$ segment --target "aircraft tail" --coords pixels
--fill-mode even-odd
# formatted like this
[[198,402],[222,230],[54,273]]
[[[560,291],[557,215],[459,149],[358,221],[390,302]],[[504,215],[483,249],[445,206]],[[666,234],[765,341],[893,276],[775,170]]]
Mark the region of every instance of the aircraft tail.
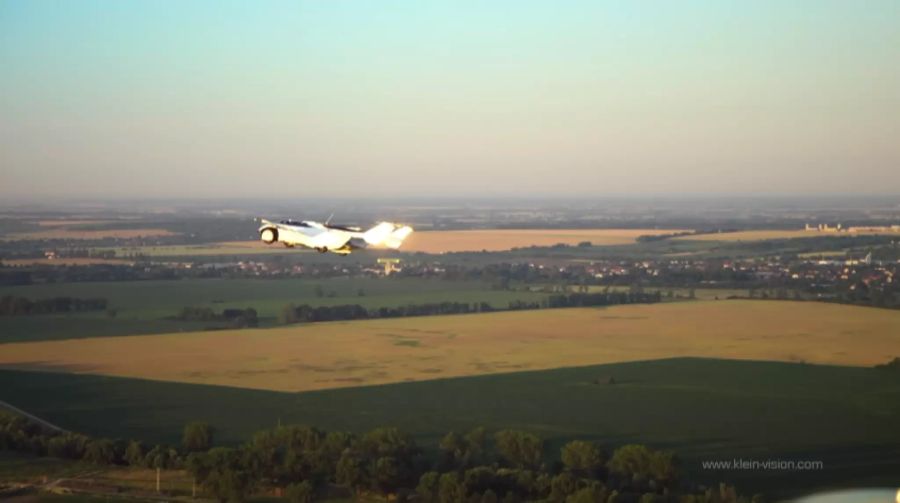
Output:
[[397,249],[406,237],[414,230],[408,226],[401,226],[388,222],[382,222],[363,233],[363,238],[368,245],[381,245],[393,249]]
[[368,245],[380,245],[388,238],[394,229],[394,225],[388,222],[381,222],[363,233],[363,238]]
[[402,243],[414,230],[408,226],[399,226],[384,240],[384,245],[392,249],[398,249]]

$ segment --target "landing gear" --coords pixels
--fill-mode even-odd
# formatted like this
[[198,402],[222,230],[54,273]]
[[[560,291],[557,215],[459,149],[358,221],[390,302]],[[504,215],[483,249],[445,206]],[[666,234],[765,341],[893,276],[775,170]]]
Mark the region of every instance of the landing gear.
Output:
[[328,248],[326,247],[318,247],[314,249],[320,253],[326,253],[328,250]]

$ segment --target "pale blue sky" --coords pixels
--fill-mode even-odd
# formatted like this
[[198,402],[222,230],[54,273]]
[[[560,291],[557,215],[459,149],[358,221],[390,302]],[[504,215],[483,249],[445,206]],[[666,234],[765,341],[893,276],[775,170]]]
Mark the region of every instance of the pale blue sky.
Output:
[[156,196],[463,195],[557,195],[669,193],[900,193],[900,2],[895,0],[843,1],[633,1],[609,2],[341,1],[284,2],[0,0],[0,195],[96,197],[106,194]]

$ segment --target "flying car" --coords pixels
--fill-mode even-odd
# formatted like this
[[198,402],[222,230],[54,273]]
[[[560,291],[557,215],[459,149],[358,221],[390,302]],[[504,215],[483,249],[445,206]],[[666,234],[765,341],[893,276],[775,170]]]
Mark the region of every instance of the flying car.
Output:
[[313,249],[322,253],[331,252],[346,256],[354,250],[374,247],[398,249],[402,243],[413,231],[412,227],[388,222],[381,222],[366,231],[358,227],[335,225],[326,222],[283,220],[277,223],[261,218],[261,225],[258,230],[261,240],[267,244],[281,243],[289,248],[296,246]]

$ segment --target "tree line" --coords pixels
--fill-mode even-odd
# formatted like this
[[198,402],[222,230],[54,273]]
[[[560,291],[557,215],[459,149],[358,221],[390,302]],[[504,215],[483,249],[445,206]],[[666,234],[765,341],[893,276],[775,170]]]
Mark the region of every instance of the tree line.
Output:
[[639,288],[632,291],[608,291],[593,293],[576,293],[552,295],[547,298],[546,307],[552,308],[573,307],[590,307],[623,304],[646,303],[654,303],[662,301],[662,296],[659,291],[649,292],[645,292]]
[[64,296],[34,300],[23,297],[7,295],[0,298],[0,316],[13,316],[43,314],[77,312],[106,310],[107,305],[107,298],[77,298]]
[[358,304],[352,304],[328,306],[317,306],[288,304],[283,309],[280,319],[283,323],[316,322],[325,321],[352,320],[378,318],[389,318],[449,314],[460,314],[495,311],[488,303],[441,302],[437,303],[413,304],[396,307],[384,307],[368,309]]
[[[438,303],[413,304],[396,307],[384,307],[368,309],[358,304],[351,304],[328,306],[317,306],[289,304],[284,307],[279,319],[283,323],[291,323],[352,320],[417,316],[479,313],[503,310],[495,308],[484,302],[442,302]],[[549,296],[541,302],[511,301],[506,310],[522,310],[548,308],[601,306],[618,304],[647,303],[661,302],[662,298],[660,292],[651,292],[636,291],[626,292],[570,293]]]
[[180,312],[169,319],[185,321],[226,322],[232,326],[237,328],[258,326],[258,312],[253,308],[240,309],[232,308],[226,308],[219,314],[212,309],[207,307],[199,307],[187,306],[182,308]]
[[623,445],[609,453],[594,441],[574,440],[563,445],[557,456],[551,456],[544,441],[534,433],[504,429],[491,434],[484,428],[445,434],[435,449],[421,449],[411,436],[395,428],[376,428],[363,434],[335,431],[327,432],[314,427],[291,425],[260,431],[248,441],[234,448],[213,445],[214,429],[205,422],[192,422],[185,426],[181,446],[147,446],[141,442],[94,438],[74,433],[47,432],[38,425],[20,416],[0,413],[0,448],[30,452],[37,455],[81,460],[98,465],[123,465],[148,468],[188,470],[203,493],[221,502],[240,502],[255,494],[272,493],[284,496],[293,503],[309,503],[338,488],[357,494],[426,503],[513,503],[542,500],[553,503],[761,502],[762,496],[739,497],[730,485],[709,489],[679,479],[678,460],[672,452],[657,450],[638,444]]
[[877,364],[873,367],[876,369],[900,372],[900,357],[894,357],[893,359],[885,363],[881,364]]
[[685,231],[666,233],[659,234],[641,235],[636,238],[637,243],[648,243],[669,240],[677,237],[694,235],[705,234],[709,232],[690,230],[692,231]]

